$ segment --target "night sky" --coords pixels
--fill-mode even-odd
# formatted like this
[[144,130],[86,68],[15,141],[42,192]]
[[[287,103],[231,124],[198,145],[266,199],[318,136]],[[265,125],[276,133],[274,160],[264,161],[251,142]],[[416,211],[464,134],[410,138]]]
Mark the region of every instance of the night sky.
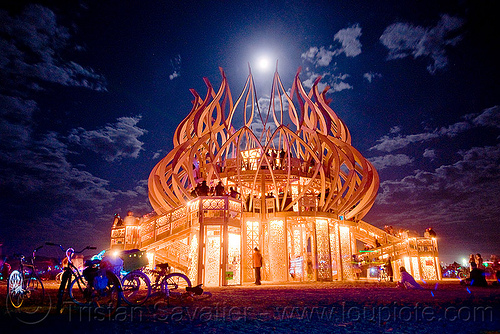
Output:
[[[308,88],[318,75],[322,76],[320,87],[330,86],[331,107],[351,130],[353,145],[376,166],[382,180],[376,203],[364,220],[377,226],[391,225],[423,233],[426,227],[433,227],[439,239],[441,259],[448,263],[478,252],[485,258],[500,253],[500,79],[498,45],[500,45],[497,1],[265,1],[48,1],[32,2],[3,0],[0,5],[0,241],[4,241],[4,253],[25,252],[48,240],[77,248],[88,245],[108,248],[113,215],[132,209],[138,216],[152,211],[147,198],[147,179],[153,166],[172,149],[172,138],[175,128],[191,109],[191,87],[205,96],[204,76],[217,88],[221,81],[219,67],[224,68],[234,98],[241,94],[250,63],[261,105],[266,105],[276,61],[282,81],[287,89],[300,66],[302,83]],[[267,58],[268,68],[260,65]]]

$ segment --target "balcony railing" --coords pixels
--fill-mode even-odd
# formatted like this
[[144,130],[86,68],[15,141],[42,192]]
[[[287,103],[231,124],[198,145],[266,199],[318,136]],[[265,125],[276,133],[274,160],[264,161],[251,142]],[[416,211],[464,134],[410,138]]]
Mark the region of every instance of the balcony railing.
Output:
[[242,205],[241,200],[226,196],[201,196],[190,201],[184,206],[178,207],[165,214],[144,222],[140,226],[140,239],[141,247],[145,247],[155,242],[166,238],[199,224],[200,219],[211,222],[222,222],[226,219],[241,219]]

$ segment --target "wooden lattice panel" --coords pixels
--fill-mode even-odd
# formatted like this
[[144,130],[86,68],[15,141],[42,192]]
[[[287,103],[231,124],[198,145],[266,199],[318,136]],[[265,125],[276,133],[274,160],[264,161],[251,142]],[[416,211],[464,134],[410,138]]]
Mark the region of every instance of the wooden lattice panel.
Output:
[[198,270],[198,239],[196,234],[192,234],[191,241],[189,249],[189,257],[188,276],[192,283],[193,284],[197,284]]
[[168,215],[164,215],[159,217],[156,219],[156,226],[157,228],[163,226],[169,222],[169,219]]
[[286,281],[287,263],[286,253],[284,250],[286,249],[285,236],[285,228],[283,220],[273,220],[269,222],[269,258],[268,260],[270,268],[270,273],[271,277],[269,279],[273,281]]
[[202,202],[202,206],[204,210],[224,210],[225,208],[225,200],[223,199],[203,199]]
[[123,238],[125,235],[125,228],[116,229],[116,228],[112,230],[111,238]]
[[436,269],[436,265],[434,257],[420,257],[420,262],[422,270],[422,279],[427,280],[438,280]]
[[317,248],[318,270],[318,279],[322,280],[326,280],[331,279],[330,270],[331,267],[330,262],[330,248],[329,243],[328,220],[318,219],[316,221],[316,232]]
[[417,257],[413,257],[412,256],[411,261],[413,272],[413,276],[416,280],[420,280],[421,278],[419,264],[418,258]]
[[353,279],[352,261],[351,256],[351,248],[350,231],[348,227],[344,226],[339,227],[341,256],[343,275],[343,279]]
[[330,226],[330,236],[329,234],[330,240],[331,262],[332,270],[332,274],[334,277],[336,274],[338,279],[338,271],[340,270],[338,260],[339,255],[338,252],[339,245],[338,236],[338,225],[336,224],[332,226]]
[[254,248],[259,246],[259,222],[255,221],[246,221],[246,231],[245,235],[246,239],[245,246],[245,251],[244,255],[245,259],[244,264],[245,268],[244,273],[244,281],[252,281],[254,278],[253,266],[253,262],[252,257]]

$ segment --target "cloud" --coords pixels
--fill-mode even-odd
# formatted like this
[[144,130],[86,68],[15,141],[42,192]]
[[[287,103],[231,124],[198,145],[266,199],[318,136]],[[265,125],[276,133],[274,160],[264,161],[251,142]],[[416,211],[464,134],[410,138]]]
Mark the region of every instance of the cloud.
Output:
[[[54,241],[75,247],[82,247],[90,244],[101,247],[106,246],[104,238],[109,242],[109,236],[106,232],[111,220],[111,215],[108,211],[120,194],[109,189],[109,182],[77,168],[68,160],[69,150],[56,133],[49,133],[39,140],[8,155],[2,155],[0,159],[0,196],[4,222],[0,228],[0,232],[10,249],[16,247],[20,249],[41,244],[45,241]],[[23,238],[14,245],[7,241],[13,240],[21,227],[23,231]],[[75,239],[75,230],[85,239]]]
[[320,75],[322,75],[322,81],[318,85],[318,89],[322,91],[326,86],[330,86],[329,93],[337,92],[349,89],[353,89],[352,85],[344,80],[350,75],[346,74],[335,74],[331,73],[336,69],[336,63],[331,64],[334,58],[344,53],[348,57],[355,57],[361,53],[361,44],[359,39],[362,34],[360,24],[355,24],[350,27],[338,31],[334,36],[334,41],[340,43],[340,47],[334,48],[333,44],[329,46],[312,46],[300,56],[305,62],[312,63],[315,68],[330,66],[330,71],[325,71],[321,74],[315,72],[306,67],[305,74],[307,78],[303,81],[303,85],[308,88],[312,87],[314,80]]
[[33,114],[37,109],[37,105],[35,101],[12,96],[8,96],[0,94],[0,151],[22,146],[29,141],[32,133],[33,118]]
[[454,137],[460,133],[461,133],[472,128],[472,124],[469,122],[458,122],[456,123],[451,125],[447,127],[443,127],[437,131],[441,135],[445,135],[449,137]]
[[334,49],[333,44],[327,47],[323,46],[318,47],[314,46],[311,47],[305,52],[301,56],[302,59],[315,65],[315,67],[325,67],[330,65],[334,57],[341,55],[343,52],[348,57],[355,57],[361,53],[361,44],[359,39],[362,34],[360,24],[355,24],[351,27],[339,30],[334,36],[334,41],[340,42],[341,47]]
[[148,180],[146,179],[144,180],[140,180],[135,183],[137,184],[136,187],[134,189],[137,193],[146,197],[148,193]]
[[335,55],[339,54],[335,51],[333,51],[325,49],[325,47],[321,46],[320,48],[316,47],[310,47],[310,49],[301,55],[302,58],[316,65],[316,66],[320,66],[324,67],[329,65]]
[[[120,210],[121,205],[132,207],[139,212],[150,212],[151,210],[144,194],[144,183],[139,181],[130,193],[112,189],[109,181],[97,176],[74,165],[69,159],[73,152],[69,149],[64,137],[50,131],[39,140],[33,140],[10,150],[2,150],[0,157],[0,205],[5,223],[0,225],[0,233],[5,241],[12,240],[22,225],[24,238],[15,244],[7,243],[11,252],[14,247],[18,251],[49,240],[81,248],[89,244],[103,248],[109,246],[109,229],[113,213]],[[77,230],[79,238],[75,241],[75,230]]]
[[449,62],[445,52],[446,47],[455,45],[462,39],[461,35],[449,37],[451,32],[461,27],[464,23],[463,19],[444,14],[435,27],[427,27],[416,26],[406,23],[395,23],[387,27],[380,38],[381,43],[389,49],[388,60],[399,59],[411,56],[415,59],[419,57],[431,57],[432,63],[426,68],[432,75],[438,70],[445,68]]
[[412,163],[414,159],[413,159],[408,156],[404,154],[400,154],[394,155],[388,154],[388,155],[369,158],[369,161],[374,165],[377,170],[381,170],[391,166],[401,166],[406,165]]
[[136,117],[120,117],[115,124],[109,124],[102,128],[97,130],[86,130],[82,128],[73,129],[68,138],[71,143],[79,145],[100,155],[108,162],[118,161],[124,158],[138,158],[140,152],[144,143],[137,138],[144,135],[147,131],[135,125],[140,121],[141,117]]
[[[499,199],[500,195],[500,145],[492,146],[476,147],[458,152],[460,157],[456,162],[440,166],[431,171],[417,170],[411,174],[399,180],[386,180],[381,183],[378,196],[374,206],[367,217],[368,221],[381,225],[390,225],[418,231],[421,236],[426,227],[433,226],[438,234],[442,257],[456,258],[458,253],[464,250],[462,246],[472,239],[480,240],[475,251],[487,252],[491,254],[498,252],[498,237],[497,228],[500,211]],[[457,233],[457,229],[462,229],[467,233]],[[474,229],[466,228],[474,223]]]
[[[399,134],[401,128],[397,127],[398,131],[393,131],[393,127],[390,132],[391,135],[385,135],[376,141],[379,143],[369,149],[387,152],[391,152],[405,147],[411,144],[424,142],[444,136],[453,137],[470,129],[483,126],[496,127],[496,128],[500,127],[500,108],[496,106],[484,110],[479,114],[469,114],[464,116],[465,121],[458,122],[448,126],[439,128],[432,131],[409,135],[403,135]],[[392,135],[397,134],[396,137]]]
[[[330,72],[326,72],[321,75],[322,79],[318,84],[318,89],[320,92],[324,90],[326,86],[332,87],[327,91],[330,93],[341,91],[346,89],[350,89],[354,88],[348,83],[343,81],[350,76],[347,74],[332,75]],[[319,74],[312,72],[308,72],[308,79],[304,80],[303,83],[304,87],[311,89],[314,82],[319,75]]]
[[433,149],[426,148],[423,154],[423,157],[432,159],[436,158],[436,151]]
[[176,71],[173,72],[173,73],[169,75],[169,79],[172,80],[180,76],[180,75],[181,74]]
[[403,201],[412,206],[427,206],[430,213],[437,204],[433,203],[438,197],[442,201],[458,206],[465,202],[472,206],[477,210],[460,212],[461,216],[467,215],[471,212],[489,211],[480,209],[482,205],[489,206],[490,211],[499,211],[500,209],[496,203],[500,197],[491,194],[500,194],[500,145],[495,146],[475,147],[468,150],[460,151],[461,160],[449,165],[443,165],[430,172],[418,170],[412,175],[407,176],[400,180],[385,181],[381,183],[382,192],[377,199],[381,204],[397,203]]
[[107,190],[108,181],[94,176],[88,172],[77,169],[68,161],[67,157],[70,152],[67,146],[55,132],[45,134],[42,139],[15,151],[13,155],[2,155],[2,172],[0,177],[2,188],[11,188],[11,195],[21,194],[28,202],[32,201],[29,196],[41,195],[45,198],[51,198],[51,202],[56,206],[60,205],[67,208],[74,208],[80,210],[87,206],[82,203],[89,203],[95,212],[99,212],[103,208],[102,201],[111,201],[114,197],[113,193]]
[[390,134],[397,133],[401,132],[401,127],[399,126],[395,126],[391,127],[391,128],[389,132],[392,133]]
[[170,60],[172,68],[173,68],[173,73],[169,75],[169,79],[172,80],[178,77],[180,77],[181,63],[181,58],[180,54],[179,54],[174,57],[174,58]]
[[[135,126],[141,117],[122,117],[115,123],[93,131],[87,131],[82,128],[75,129],[69,138],[56,132],[40,128],[36,121],[40,117],[46,117],[36,99],[44,94],[45,87],[51,87],[55,84],[70,87],[80,87],[98,91],[106,90],[106,81],[103,76],[69,58],[74,52],[84,50],[73,43],[70,29],[60,25],[54,12],[40,5],[29,5],[21,9],[16,16],[0,9],[0,132],[0,209],[3,213],[3,222],[0,226],[0,232],[8,252],[25,250],[45,241],[55,241],[78,247],[90,244],[101,247],[109,247],[109,229],[114,211],[144,196],[143,183],[138,183],[132,191],[135,197],[122,190],[113,190],[110,182],[85,170],[85,166],[76,164],[70,160],[83,147],[98,152],[110,161],[128,157],[137,157],[142,148],[142,143],[137,139],[146,131]],[[23,232],[23,239],[15,238],[21,227]],[[77,229],[79,238],[75,240],[75,229]]]
[[375,78],[380,78],[383,76],[379,73],[369,72],[363,74],[363,78],[367,80],[370,84]]
[[[465,115],[462,121],[430,131],[412,135],[402,135],[400,127],[392,127],[390,135],[384,136],[374,148],[388,152],[414,144],[441,138],[452,138],[461,135],[460,140],[449,140],[441,150],[425,147],[419,158],[413,147],[408,148],[407,152],[414,152],[414,159],[423,158],[431,159],[423,165],[436,164],[450,158],[455,159],[428,170],[418,169],[400,178],[382,180],[376,202],[366,219],[379,226],[392,225],[422,232],[425,227],[434,226],[440,239],[440,246],[448,252],[446,256],[457,255],[450,252],[462,251],[457,245],[464,244],[469,238],[479,238],[483,241],[480,249],[495,252],[498,243],[494,234],[482,232],[496,230],[500,213],[500,145],[496,136],[497,145],[476,146],[456,151],[453,147],[463,144],[462,140],[473,131],[480,131],[487,127],[498,129],[499,108],[495,106],[474,114]],[[370,159],[378,169],[404,162],[404,156],[396,160],[397,155],[390,154]],[[467,226],[472,221],[483,229],[476,229],[466,234],[455,233],[457,226]],[[496,131],[487,131],[494,136]],[[391,177],[386,172],[383,177]],[[433,144],[440,144],[438,139]]]
[[338,49],[338,54],[345,53],[346,57],[354,57],[361,54],[361,44],[359,39],[362,34],[361,32],[361,28],[358,23],[350,27],[340,30],[334,35],[334,40],[338,41],[342,44],[342,48]]
[[483,126],[500,128],[500,108],[498,105],[484,110],[481,114],[477,115],[471,115],[472,123],[477,126]]
[[154,160],[159,159],[163,152],[163,149],[161,149],[159,150],[153,154],[152,158],[150,159]]
[[413,143],[424,142],[439,137],[439,134],[435,133],[423,133],[419,134],[409,135],[405,136],[399,135],[395,137],[384,136],[376,141],[379,143],[370,148],[370,150],[377,150],[387,152],[391,152],[405,147]]
[[42,90],[44,83],[55,83],[67,86],[75,86],[98,90],[105,90],[106,84],[105,78],[96,73],[90,68],[86,68],[75,62],[63,60],[60,56],[60,52],[71,47],[71,36],[68,29],[58,24],[55,13],[47,8],[40,5],[28,5],[18,16],[12,16],[4,10],[0,10],[0,53],[0,88],[11,92],[19,89]]
[[348,89],[353,89],[353,85],[352,87],[350,84],[343,82],[339,82],[341,83],[333,83],[333,91],[340,91]]

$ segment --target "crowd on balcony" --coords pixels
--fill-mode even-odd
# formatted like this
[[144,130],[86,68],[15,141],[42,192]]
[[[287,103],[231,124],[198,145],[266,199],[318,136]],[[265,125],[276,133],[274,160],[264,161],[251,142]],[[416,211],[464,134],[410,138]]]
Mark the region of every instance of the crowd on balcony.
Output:
[[[416,231],[412,231],[405,229],[400,228],[399,230],[394,229],[393,226],[387,225],[385,225],[384,230],[387,234],[388,235],[394,236],[400,238],[406,239],[410,237],[418,237],[418,233]],[[432,227],[428,227],[430,228],[426,228],[425,233],[424,231],[423,237],[428,238],[436,238],[436,233]]]
[[426,229],[424,233],[424,237],[429,238],[436,238],[436,232],[432,229],[434,228],[430,227]]
[[113,225],[113,226],[117,227],[124,226],[136,226],[140,224],[145,218],[143,217],[135,217],[133,211],[129,210],[128,212],[127,210],[127,214],[123,220],[117,212],[114,216]]
[[[276,170],[287,170],[287,161],[290,165],[292,169],[305,173],[313,172],[316,165],[316,161],[313,156],[310,156],[304,160],[302,157],[291,157],[287,160],[287,152],[283,149],[279,150],[273,149],[269,149],[265,154],[266,159],[263,161],[261,156],[241,157],[241,164],[239,168],[244,171],[251,170],[257,170],[258,165],[263,170],[269,169]],[[215,164],[218,172],[221,173],[229,170],[233,171],[237,169],[236,158],[220,161]],[[195,175],[200,175],[197,169],[194,165]],[[327,169],[326,172],[329,176],[329,172]]]
[[191,192],[191,196],[195,197],[204,196],[229,196],[233,198],[240,199],[240,193],[236,189],[236,188],[231,186],[227,192],[225,188],[221,181],[218,182],[216,186],[209,187],[204,179],[203,181],[199,182],[195,188]]

